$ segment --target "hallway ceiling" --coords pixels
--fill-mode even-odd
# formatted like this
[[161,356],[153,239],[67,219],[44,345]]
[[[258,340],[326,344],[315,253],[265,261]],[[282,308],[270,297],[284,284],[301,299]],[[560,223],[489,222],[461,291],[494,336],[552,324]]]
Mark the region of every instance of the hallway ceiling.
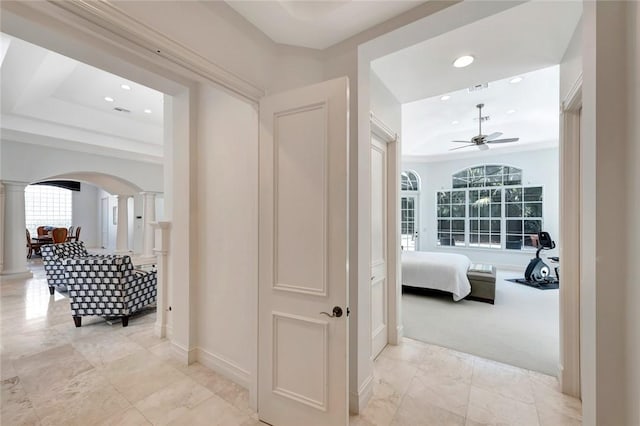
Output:
[[[557,146],[559,134],[559,65],[582,14],[581,2],[531,2],[522,4],[455,30],[372,61],[372,70],[403,106],[402,139],[403,156],[415,156],[430,160],[534,149],[545,146]],[[505,138],[520,137],[520,142],[490,145],[490,150],[480,151],[474,147],[449,152],[450,148],[462,146],[450,140],[467,140],[478,134],[478,111],[475,106],[484,102],[483,115],[489,115],[491,119],[483,124],[483,135],[501,131]],[[454,59],[464,55],[472,55],[476,60],[465,68],[453,68]],[[509,83],[510,78],[518,76],[525,78],[517,84]],[[474,91],[468,88],[488,83],[488,88]],[[443,95],[449,95],[448,101],[440,100]]]
[[383,1],[357,0],[309,1],[275,0],[250,1],[244,0],[226,0],[226,3],[269,37],[276,43],[318,49],[324,49],[341,42],[363,31],[394,17],[419,5],[425,1],[405,0]]
[[[1,47],[0,51],[1,129],[3,139],[126,158],[133,158],[145,161],[161,162],[163,153],[163,94],[138,84],[5,34],[0,33]],[[117,111],[113,108],[123,108],[130,112]],[[124,90],[120,85],[127,85],[131,90]],[[106,102],[105,97],[113,98],[113,102]]]

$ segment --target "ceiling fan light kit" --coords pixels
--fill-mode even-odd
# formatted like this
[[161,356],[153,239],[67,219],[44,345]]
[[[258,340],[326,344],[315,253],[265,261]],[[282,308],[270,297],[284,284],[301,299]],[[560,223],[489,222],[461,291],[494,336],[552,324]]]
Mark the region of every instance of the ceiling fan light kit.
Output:
[[489,148],[486,144],[495,143],[509,143],[518,141],[520,138],[508,138],[498,139],[502,134],[501,132],[497,132],[487,135],[482,135],[482,122],[488,120],[489,116],[483,117],[482,114],[482,109],[485,105],[481,103],[476,105],[479,111],[478,119],[479,131],[477,135],[466,141],[459,140],[455,140],[452,142],[461,143],[467,143],[468,145],[449,149],[450,151],[475,146],[482,150],[485,150]]

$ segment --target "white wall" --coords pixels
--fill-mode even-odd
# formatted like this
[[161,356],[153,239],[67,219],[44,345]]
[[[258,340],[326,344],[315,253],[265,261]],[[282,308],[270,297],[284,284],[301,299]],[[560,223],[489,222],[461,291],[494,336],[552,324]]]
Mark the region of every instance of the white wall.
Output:
[[200,86],[198,108],[197,204],[198,254],[196,301],[198,357],[201,363],[214,367],[247,387],[256,377],[258,259],[258,112],[255,106],[243,102],[218,89],[208,86]]
[[99,234],[100,230],[98,218],[99,218],[99,189],[91,184],[81,183],[80,187],[81,191],[72,191],[72,224],[76,227],[81,226],[80,240],[83,241],[87,248],[94,248],[99,247],[100,239]]
[[[492,154],[490,150],[480,152],[477,157],[438,162],[402,162],[402,169],[416,171],[420,177],[422,185],[419,197],[419,246],[421,251],[448,251],[467,255],[474,262],[494,264],[498,267],[506,267],[524,271],[530,259],[535,256],[535,251],[522,251],[487,249],[477,249],[462,247],[441,247],[437,245],[437,222],[435,202],[436,191],[452,188],[452,174],[469,167],[484,164],[501,164],[517,167],[523,170],[523,185],[543,185],[543,227],[559,245],[559,177],[558,148],[541,150],[506,154]],[[557,255],[555,250],[549,250],[544,253],[550,256]]]
[[580,20],[566,50],[561,62],[559,75],[560,97],[560,101],[564,101],[569,93],[582,73],[582,20]]
[[163,176],[162,165],[153,163],[122,159],[106,156],[59,149],[19,142],[8,141],[3,139],[0,143],[0,179],[18,181],[31,183],[55,176],[76,172],[94,172],[117,177],[138,187],[142,190],[163,192]]

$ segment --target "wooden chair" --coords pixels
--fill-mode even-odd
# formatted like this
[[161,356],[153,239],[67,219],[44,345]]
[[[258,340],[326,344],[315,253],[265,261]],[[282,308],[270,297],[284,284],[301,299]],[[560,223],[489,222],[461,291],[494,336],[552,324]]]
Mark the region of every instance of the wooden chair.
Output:
[[74,229],[75,227],[73,225],[69,227],[68,230],[67,242],[71,242],[74,241]]
[[40,252],[40,249],[42,245],[40,242],[36,242],[31,239],[30,233],[28,229],[26,230],[27,252],[27,259],[31,259],[33,254],[35,253],[36,254]]
[[74,240],[75,242],[79,242],[80,240],[79,238],[82,226],[77,226],[75,231],[75,235]]
[[52,235],[53,243],[56,244],[62,243],[66,242],[68,231],[66,228],[56,228],[52,231]]
[[45,229],[45,226],[40,226],[38,227],[37,228],[37,234],[38,236],[45,235],[49,232]]

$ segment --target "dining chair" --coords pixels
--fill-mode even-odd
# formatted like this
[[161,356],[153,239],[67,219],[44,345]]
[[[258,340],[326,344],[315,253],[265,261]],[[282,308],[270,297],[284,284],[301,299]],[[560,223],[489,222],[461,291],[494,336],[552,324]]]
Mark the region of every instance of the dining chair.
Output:
[[52,231],[52,235],[53,243],[56,244],[62,243],[66,242],[68,231],[66,228],[56,228]]
[[74,239],[75,242],[79,242],[80,241],[79,238],[80,232],[82,227],[81,226],[77,226],[76,229],[76,231]]
[[39,236],[48,234],[45,226],[41,226],[37,227],[37,235]]
[[31,237],[28,229],[26,229],[27,253],[27,259],[31,259],[33,254],[35,253],[36,254],[40,252],[40,249],[42,245],[40,242],[34,242]]
[[75,241],[74,240],[74,231],[75,227],[73,225],[68,228],[68,232],[66,241],[69,242]]

